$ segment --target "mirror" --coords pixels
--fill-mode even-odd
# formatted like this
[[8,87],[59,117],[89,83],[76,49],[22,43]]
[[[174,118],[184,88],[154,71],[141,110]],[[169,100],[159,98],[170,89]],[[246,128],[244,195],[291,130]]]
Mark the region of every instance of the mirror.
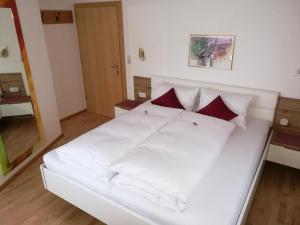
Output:
[[27,56],[21,28],[18,14],[16,4],[14,0],[0,0],[0,174],[5,175],[15,167],[36,151],[43,141],[43,135],[41,121],[34,90]]

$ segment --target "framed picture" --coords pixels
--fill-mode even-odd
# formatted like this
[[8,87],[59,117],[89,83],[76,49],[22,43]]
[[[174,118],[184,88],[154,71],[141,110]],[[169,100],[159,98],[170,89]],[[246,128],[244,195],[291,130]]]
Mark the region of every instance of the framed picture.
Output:
[[190,37],[189,62],[189,66],[210,68],[232,70],[232,65],[234,46],[235,36],[233,35],[228,36],[214,35],[215,36],[209,35],[191,35]]

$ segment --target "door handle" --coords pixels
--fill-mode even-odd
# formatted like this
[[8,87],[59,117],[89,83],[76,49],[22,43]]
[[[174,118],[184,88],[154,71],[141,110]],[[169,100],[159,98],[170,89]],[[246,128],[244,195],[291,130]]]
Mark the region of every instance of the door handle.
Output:
[[118,76],[119,74],[119,66],[117,65],[112,65],[111,68],[116,69],[116,72]]

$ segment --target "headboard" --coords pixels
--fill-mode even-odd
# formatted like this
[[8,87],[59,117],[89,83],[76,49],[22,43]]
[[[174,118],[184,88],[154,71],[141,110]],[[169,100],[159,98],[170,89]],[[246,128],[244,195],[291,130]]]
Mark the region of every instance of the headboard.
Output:
[[269,121],[273,123],[276,107],[279,95],[279,92],[252,88],[238,86],[234,86],[222,84],[213,83],[198,81],[167,77],[151,75],[151,87],[153,88],[159,83],[165,82],[170,83],[186,86],[197,87],[201,88],[201,87],[217,89],[232,92],[244,94],[249,94],[254,96],[254,99],[250,109],[250,115],[255,118],[264,119]]
[[201,87],[217,89],[232,92],[244,94],[249,94],[254,96],[254,100],[250,109],[250,115],[255,118],[265,119],[273,123],[275,111],[278,99],[279,92],[272,91],[245,87],[220,84],[197,81],[188,80],[176,78],[171,78],[159,76],[151,76],[151,84],[153,88],[159,83],[165,82],[177,84],[187,86]]

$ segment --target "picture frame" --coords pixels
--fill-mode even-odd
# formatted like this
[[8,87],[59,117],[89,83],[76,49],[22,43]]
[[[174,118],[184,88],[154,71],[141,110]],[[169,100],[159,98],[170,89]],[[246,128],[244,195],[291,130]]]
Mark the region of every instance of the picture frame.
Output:
[[233,59],[235,39],[235,35],[208,35],[190,34],[189,55],[189,67],[197,67],[219,69],[228,70],[232,70]]

